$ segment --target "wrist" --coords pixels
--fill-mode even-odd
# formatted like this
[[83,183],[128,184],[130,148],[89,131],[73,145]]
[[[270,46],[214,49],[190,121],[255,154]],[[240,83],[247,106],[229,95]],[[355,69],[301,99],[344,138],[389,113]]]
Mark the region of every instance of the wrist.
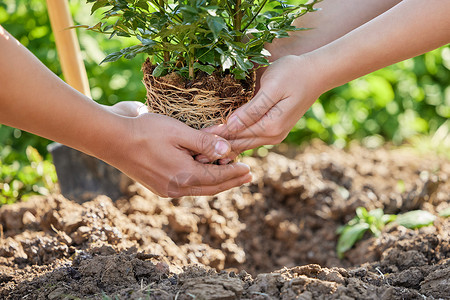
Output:
[[297,78],[303,81],[302,86],[308,88],[304,91],[312,98],[318,98],[320,95],[328,90],[327,80],[324,80],[323,72],[325,71],[321,70],[319,71],[321,68],[320,62],[315,60],[317,59],[310,53],[295,56],[296,60],[292,65],[293,74],[296,74],[295,78]]
[[308,61],[309,66],[309,70],[311,70],[310,76],[314,86],[317,91],[322,94],[332,89],[345,83],[345,81],[341,82],[339,80],[345,72],[344,69],[341,74],[334,72],[338,70],[344,66],[339,67],[337,62],[333,56],[333,55],[320,49],[302,55],[303,58]]
[[117,148],[127,143],[128,136],[126,128],[130,118],[124,117],[116,114],[104,107],[98,106],[99,110],[95,112],[95,120],[91,126],[85,126],[88,133],[79,143],[82,147],[81,151],[105,161],[109,162],[113,160],[113,155],[119,152]]

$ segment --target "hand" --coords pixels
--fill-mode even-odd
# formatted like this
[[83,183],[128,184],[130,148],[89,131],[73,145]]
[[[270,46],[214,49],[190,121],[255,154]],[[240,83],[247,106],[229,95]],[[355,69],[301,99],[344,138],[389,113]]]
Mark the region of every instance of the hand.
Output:
[[226,163],[243,151],[255,148],[262,145],[277,144],[284,140],[291,129],[320,95],[320,89],[314,78],[316,71],[308,57],[291,55],[280,58],[270,65],[263,74],[260,80],[260,87],[255,97],[249,102],[238,109],[231,115],[226,124],[214,126],[204,129],[205,132],[216,134],[225,138],[231,143],[232,151],[228,157],[219,162]]
[[[118,168],[131,177],[138,181],[157,194],[164,197],[178,197],[186,195],[211,195],[249,182],[251,178],[249,167],[241,162],[223,166],[204,164],[194,161],[193,154],[201,153],[212,161],[227,155],[230,150],[229,144],[223,138],[193,129],[178,121],[166,116],[150,113],[141,113],[140,115],[130,118],[121,118],[119,134],[109,147],[108,153],[103,153],[97,156]],[[139,102],[123,103],[109,109],[117,113],[130,116],[142,106]]]
[[116,103],[112,106],[101,105],[105,108],[114,113],[122,116],[131,117],[135,117],[139,115],[143,112],[147,112],[147,106],[143,103],[136,101],[124,101]]

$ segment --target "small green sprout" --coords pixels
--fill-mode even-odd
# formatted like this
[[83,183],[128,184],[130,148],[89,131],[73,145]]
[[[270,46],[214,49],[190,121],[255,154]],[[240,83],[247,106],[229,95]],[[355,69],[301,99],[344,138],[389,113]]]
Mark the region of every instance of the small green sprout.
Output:
[[[420,210],[416,210],[397,215],[385,214],[381,208],[376,209],[368,212],[364,207],[358,207],[356,210],[356,216],[345,225],[338,228],[337,234],[340,234],[337,245],[337,251],[338,257],[342,259],[344,256],[345,252],[352,248],[355,243],[361,239],[368,229],[375,236],[379,236],[386,224],[393,222],[410,229],[414,229],[426,226],[432,225],[436,217],[432,214],[426,211]],[[444,213],[450,214],[450,209],[446,209]]]
[[338,241],[337,248],[338,257],[343,258],[345,252],[353,247],[354,244],[363,237],[364,233],[369,229],[375,237],[381,235],[381,231],[387,223],[393,221],[396,217],[395,215],[391,215],[385,214],[381,208],[376,209],[369,212],[363,207],[358,207],[356,210],[356,216],[345,225],[338,228],[337,232],[340,236]]
[[450,217],[450,207],[447,208],[439,212],[439,214],[440,216],[445,218]]

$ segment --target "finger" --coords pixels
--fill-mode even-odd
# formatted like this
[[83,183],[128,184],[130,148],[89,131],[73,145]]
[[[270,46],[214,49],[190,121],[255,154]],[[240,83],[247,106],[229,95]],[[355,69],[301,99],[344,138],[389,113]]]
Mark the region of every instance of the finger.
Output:
[[[250,167],[245,164],[240,162],[236,162],[231,164],[225,165],[198,164],[194,170],[195,177],[191,182],[187,182],[190,186],[199,185],[216,185],[234,178],[240,177],[250,172]],[[196,180],[198,182],[193,182]]]
[[294,111],[293,103],[296,103],[291,99],[287,98],[281,100],[272,107],[259,121],[248,127],[244,130],[236,133],[232,135],[223,135],[228,140],[233,140],[246,138],[263,137],[275,137],[280,135],[282,131],[286,131],[286,128],[291,127],[290,121],[294,120],[292,126],[297,122],[295,109]]
[[178,134],[178,142],[180,146],[192,151],[196,153],[202,154],[210,160],[208,161],[214,161],[221,158],[225,157],[229,153],[231,149],[230,144],[223,138],[213,134],[193,129],[187,126],[182,126],[183,130]]
[[233,151],[239,152],[243,152],[247,150],[256,148],[261,146],[266,145],[272,144],[273,138],[269,137],[256,137],[252,138],[248,138],[233,140],[228,141],[231,145],[233,149]]
[[278,101],[276,94],[276,90],[268,92],[269,86],[268,89],[261,89],[257,94],[252,100],[236,110],[229,118],[227,121],[227,128],[229,132],[233,133],[241,131],[249,127],[259,121]]
[[272,138],[272,140],[268,140],[268,144],[276,144],[279,137],[288,132],[297,122],[299,118],[301,118],[310,106],[311,105],[306,105],[298,107],[295,107],[296,101],[290,98],[287,98],[280,101],[275,105],[256,123],[242,131],[229,135],[222,136],[228,140],[251,139],[258,137],[265,137]]
[[233,159],[229,158],[226,158],[218,160],[219,165],[226,165],[230,163]]
[[192,196],[213,195],[221,192],[241,185],[252,181],[252,175],[249,173],[237,178],[234,178],[216,185],[206,186],[203,185],[199,186],[183,187],[176,190],[169,190],[168,193],[169,197],[179,197],[188,195]]
[[188,188],[199,186],[214,186],[230,180],[244,176],[250,173],[250,169],[248,165],[241,163],[234,163],[226,166],[210,165],[204,165],[194,162],[193,161],[193,166],[188,167],[189,171],[177,173],[173,178],[171,178],[168,184],[168,193],[173,193]]
[[219,132],[220,133],[224,131],[223,128],[226,125],[222,124],[218,124],[220,125],[213,125],[208,127],[202,128],[199,130],[201,131],[218,135],[220,136]]
[[[225,165],[229,163],[235,159],[240,153],[237,152],[232,150],[227,156],[218,160],[219,164],[221,165]],[[195,160],[199,162],[204,164],[211,163],[211,161],[205,155],[201,154],[196,156],[195,155]]]
[[195,160],[203,164],[207,164],[211,162],[212,162],[206,155],[200,154],[195,156]]
[[240,153],[232,150],[228,155],[226,158],[223,158],[218,161],[220,165],[224,165],[228,164],[233,161],[238,157]]

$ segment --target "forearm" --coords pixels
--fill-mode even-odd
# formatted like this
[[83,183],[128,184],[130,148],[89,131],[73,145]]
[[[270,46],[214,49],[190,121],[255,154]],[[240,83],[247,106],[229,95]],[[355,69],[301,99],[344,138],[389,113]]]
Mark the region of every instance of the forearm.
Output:
[[415,0],[404,0],[389,10],[333,42],[306,54],[315,66],[322,92],[328,90],[376,70],[392,64],[421,54],[446,44],[450,42],[450,1],[434,0],[425,1]]
[[294,25],[298,28],[312,28],[311,30],[292,32],[288,38],[275,39],[272,43],[265,46],[272,54],[269,60],[274,61],[282,56],[291,55],[300,55],[312,51],[329,43],[337,39],[386,11],[402,0],[380,0],[376,1],[370,0],[325,0],[315,5],[321,10],[311,13],[309,13],[294,21]]
[[1,27],[0,28],[0,123],[22,129],[78,149],[92,155],[103,153],[108,149],[107,141],[110,141],[116,127],[114,123],[118,121],[119,117],[68,86],[41,63],[36,58]]

